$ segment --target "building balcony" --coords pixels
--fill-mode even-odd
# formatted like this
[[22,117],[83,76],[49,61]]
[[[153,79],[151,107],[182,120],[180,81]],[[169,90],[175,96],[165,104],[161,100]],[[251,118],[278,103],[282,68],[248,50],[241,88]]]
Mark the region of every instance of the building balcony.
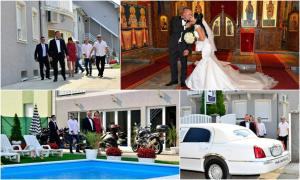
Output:
[[72,17],[73,15],[73,4],[71,0],[57,1],[51,1],[49,0],[44,2],[44,7],[43,5],[44,10],[52,12],[55,12],[61,14],[67,15]]

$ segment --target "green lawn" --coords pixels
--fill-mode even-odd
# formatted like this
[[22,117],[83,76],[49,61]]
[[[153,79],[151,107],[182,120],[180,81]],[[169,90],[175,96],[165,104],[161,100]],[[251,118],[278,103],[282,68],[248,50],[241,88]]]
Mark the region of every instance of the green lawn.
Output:
[[120,68],[120,64],[113,64],[110,66],[114,69],[119,69]]
[[[30,163],[43,162],[57,161],[70,160],[74,160],[85,159],[85,155],[83,154],[64,154],[63,157],[55,156],[50,156],[46,158],[43,159],[39,158],[33,159],[29,157],[21,157],[21,161],[20,164]],[[166,164],[179,165],[179,162],[177,161],[167,161],[155,160],[155,164],[156,163]],[[1,164],[7,165],[8,164],[17,164],[14,162],[12,162],[4,158],[1,158]],[[125,161],[130,161],[137,162],[138,160],[137,158],[129,157],[122,157],[122,160]],[[98,159],[106,159],[106,156],[102,155],[97,158]]]

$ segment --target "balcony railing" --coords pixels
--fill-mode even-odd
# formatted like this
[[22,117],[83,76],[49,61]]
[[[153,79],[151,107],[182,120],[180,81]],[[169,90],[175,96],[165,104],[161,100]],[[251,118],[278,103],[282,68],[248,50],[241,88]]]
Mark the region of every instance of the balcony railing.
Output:
[[65,10],[69,12],[72,12],[72,1],[70,0],[59,1],[55,1],[47,0],[46,2],[45,0],[45,5],[49,7],[55,8],[56,9]]

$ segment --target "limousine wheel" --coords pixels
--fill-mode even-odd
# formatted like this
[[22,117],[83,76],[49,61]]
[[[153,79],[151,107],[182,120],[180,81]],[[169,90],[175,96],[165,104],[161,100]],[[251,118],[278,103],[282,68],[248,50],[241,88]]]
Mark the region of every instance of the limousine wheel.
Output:
[[216,159],[212,159],[208,161],[205,166],[205,177],[208,179],[226,179],[230,176],[229,175],[228,169],[225,163],[220,160]]

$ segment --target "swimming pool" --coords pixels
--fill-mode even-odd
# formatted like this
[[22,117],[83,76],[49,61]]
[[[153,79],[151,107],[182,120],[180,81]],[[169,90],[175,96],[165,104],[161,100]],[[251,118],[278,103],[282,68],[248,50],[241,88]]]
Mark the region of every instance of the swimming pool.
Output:
[[75,161],[54,162],[48,163],[39,163],[24,165],[17,165],[13,166],[9,165],[1,168],[1,179],[141,179],[156,178],[170,176],[178,176],[179,172],[179,167],[170,165],[145,164],[132,162],[116,162],[101,160],[77,160]]

